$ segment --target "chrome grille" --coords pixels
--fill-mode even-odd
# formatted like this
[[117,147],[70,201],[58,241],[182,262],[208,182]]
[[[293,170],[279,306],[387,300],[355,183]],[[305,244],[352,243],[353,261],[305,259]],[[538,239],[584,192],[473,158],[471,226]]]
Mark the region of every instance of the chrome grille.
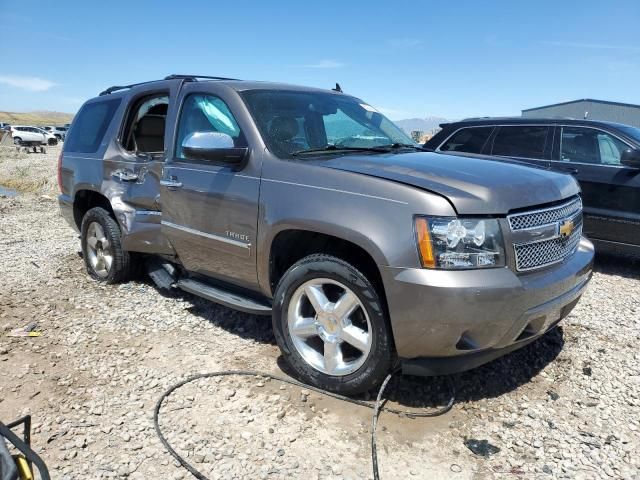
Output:
[[558,237],[538,242],[518,245],[514,246],[516,258],[516,266],[519,271],[529,270],[546,266],[559,262],[574,252],[580,240],[582,232],[582,224],[579,224],[568,238]]
[[514,214],[508,217],[509,223],[512,231],[521,230],[554,223],[572,216],[582,210],[581,198],[577,197],[568,202],[557,206],[544,209]]
[[[560,262],[574,253],[580,241],[582,233],[582,203],[580,198],[576,197],[565,203],[552,207],[514,214],[507,217],[514,239],[518,238],[518,243],[514,243],[514,248],[517,271],[525,271],[540,268]],[[570,225],[568,221],[573,222],[573,230],[562,235],[562,228]]]

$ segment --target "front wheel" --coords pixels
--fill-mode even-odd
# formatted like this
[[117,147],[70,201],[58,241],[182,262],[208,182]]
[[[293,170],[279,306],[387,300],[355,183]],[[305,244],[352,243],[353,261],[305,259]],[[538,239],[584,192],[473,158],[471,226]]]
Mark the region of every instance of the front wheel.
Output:
[[295,264],[285,273],[276,290],[273,313],[273,325],[275,336],[284,358],[303,380],[320,388],[343,394],[354,394],[367,391],[379,385],[391,369],[394,353],[392,338],[385,311],[377,291],[366,277],[349,263],[330,255],[319,254],[306,257]]
[[130,277],[131,267],[130,253],[122,249],[120,227],[114,218],[104,208],[96,207],[89,210],[84,216],[81,227],[81,243],[83,256],[88,274],[96,280],[110,284],[118,283],[126,280]]

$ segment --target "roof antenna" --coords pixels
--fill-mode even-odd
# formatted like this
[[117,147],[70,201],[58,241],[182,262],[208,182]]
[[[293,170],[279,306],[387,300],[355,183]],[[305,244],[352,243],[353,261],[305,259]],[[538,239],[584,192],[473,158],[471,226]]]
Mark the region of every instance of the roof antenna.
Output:
[[343,93],[343,92],[339,83],[336,82],[335,88],[331,89],[334,91],[341,93]]

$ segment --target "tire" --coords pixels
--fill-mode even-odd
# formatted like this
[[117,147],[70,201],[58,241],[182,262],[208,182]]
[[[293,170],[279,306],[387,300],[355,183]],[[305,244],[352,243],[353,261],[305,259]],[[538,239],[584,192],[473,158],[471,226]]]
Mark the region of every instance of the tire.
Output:
[[21,145],[22,140],[21,137],[13,137],[14,146],[15,145]]
[[[368,391],[380,384],[391,369],[395,356],[392,335],[386,313],[377,291],[368,279],[350,264],[338,258],[323,254],[313,254],[295,263],[283,276],[276,289],[272,319],[274,333],[283,357],[299,377],[307,383],[332,392],[351,395]],[[332,309],[344,299],[343,305],[352,305],[351,309]],[[327,309],[317,308],[324,303]],[[317,306],[312,305],[311,296]]]
[[87,272],[95,280],[109,284],[113,284],[123,282],[129,279],[131,275],[131,260],[129,252],[123,250],[121,242],[121,230],[115,219],[104,208],[96,207],[89,210],[83,218],[81,228],[81,246]]

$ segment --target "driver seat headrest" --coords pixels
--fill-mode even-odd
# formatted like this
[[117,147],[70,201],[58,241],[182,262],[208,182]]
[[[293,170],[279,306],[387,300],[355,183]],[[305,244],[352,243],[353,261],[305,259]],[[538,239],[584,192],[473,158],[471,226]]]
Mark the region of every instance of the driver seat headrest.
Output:
[[298,123],[295,118],[291,117],[279,116],[273,119],[269,128],[270,135],[279,141],[288,141],[294,138],[297,133],[299,128]]

